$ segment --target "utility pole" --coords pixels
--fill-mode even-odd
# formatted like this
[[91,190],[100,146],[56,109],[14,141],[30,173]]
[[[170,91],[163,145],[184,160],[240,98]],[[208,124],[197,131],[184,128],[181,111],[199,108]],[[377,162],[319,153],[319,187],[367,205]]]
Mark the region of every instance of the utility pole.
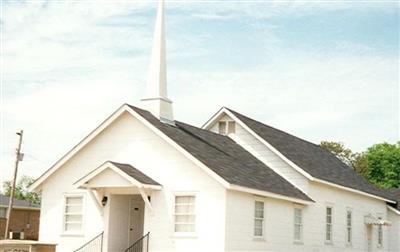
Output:
[[8,233],[9,228],[11,215],[13,204],[14,198],[14,194],[16,183],[18,167],[19,161],[22,161],[21,147],[22,143],[23,134],[23,130],[21,130],[15,134],[19,135],[19,139],[16,151],[16,157],[15,162],[14,175],[12,183],[12,188],[11,188],[9,204],[7,213],[7,217],[5,229],[5,239],[7,239],[9,235],[9,231]]

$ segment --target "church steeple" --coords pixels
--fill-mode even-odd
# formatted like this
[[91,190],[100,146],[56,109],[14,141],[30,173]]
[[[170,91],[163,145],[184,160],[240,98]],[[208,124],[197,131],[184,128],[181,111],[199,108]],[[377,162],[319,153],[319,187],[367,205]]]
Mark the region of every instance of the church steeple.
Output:
[[165,122],[173,123],[174,119],[173,117],[172,102],[167,96],[167,92],[166,51],[165,26],[164,15],[164,0],[160,0],[159,2],[157,15],[154,34],[154,38],[151,59],[148,76],[147,89],[146,97],[141,100],[142,103],[145,109],[149,110],[154,116]]

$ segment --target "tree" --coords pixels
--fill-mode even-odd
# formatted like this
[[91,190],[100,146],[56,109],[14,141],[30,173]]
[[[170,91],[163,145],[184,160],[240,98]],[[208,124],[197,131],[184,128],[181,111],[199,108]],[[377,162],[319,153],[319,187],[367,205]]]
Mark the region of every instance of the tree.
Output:
[[[40,203],[40,194],[28,191],[28,187],[34,182],[34,178],[27,176],[22,176],[18,182],[15,189],[14,197],[15,199],[26,200],[36,204]],[[11,192],[12,185],[12,181],[5,181],[3,184],[3,188],[5,196],[10,196]]]
[[322,141],[320,144],[321,147],[331,152],[335,155],[342,161],[363,176],[372,183],[382,188],[400,188],[400,142],[393,144],[386,143],[376,144],[367,149],[367,151],[359,153],[353,152],[342,144],[338,142]]
[[368,168],[366,174],[365,173],[367,179],[378,186],[384,188],[400,188],[400,141],[395,144],[391,144],[387,143],[376,144],[366,150],[365,155],[366,159]]
[[352,168],[354,160],[354,156],[353,152],[349,149],[345,147],[343,143],[330,141],[321,141],[320,146],[325,149],[331,152],[332,153],[343,162]]
[[349,149],[345,147],[343,143],[330,141],[322,141],[320,144],[321,147],[331,152],[332,153],[343,162],[356,171],[362,175],[366,174],[367,168],[367,162],[365,157],[363,153],[355,153],[353,152]]

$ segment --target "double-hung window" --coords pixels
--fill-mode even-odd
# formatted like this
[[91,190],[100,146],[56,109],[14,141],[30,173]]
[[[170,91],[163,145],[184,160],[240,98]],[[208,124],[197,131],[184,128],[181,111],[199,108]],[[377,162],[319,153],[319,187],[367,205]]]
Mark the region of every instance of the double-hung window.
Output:
[[68,233],[77,234],[82,233],[83,223],[83,196],[81,195],[66,195],[65,198],[64,210],[63,229],[64,233]]
[[326,228],[325,237],[325,241],[331,243],[332,241],[332,235],[333,227],[332,229],[333,221],[333,208],[331,207],[326,207]]
[[254,222],[254,231],[253,233],[254,237],[261,238],[263,237],[264,233],[264,202],[262,201],[255,201]]
[[294,240],[298,242],[300,242],[302,241],[303,231],[303,222],[302,213],[302,209],[298,208],[294,208]]
[[186,195],[184,196],[175,196],[175,210],[174,217],[175,221],[174,225],[174,229],[176,233],[191,233],[195,232],[195,224],[196,220],[195,209],[195,196],[191,195]]
[[352,242],[352,212],[351,210],[347,210],[346,215],[346,242],[349,246]]

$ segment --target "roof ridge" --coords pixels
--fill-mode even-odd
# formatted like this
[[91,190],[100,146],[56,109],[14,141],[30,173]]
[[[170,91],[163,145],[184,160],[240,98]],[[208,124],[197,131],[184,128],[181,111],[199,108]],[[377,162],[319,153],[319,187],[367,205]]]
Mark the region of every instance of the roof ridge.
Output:
[[205,133],[212,135],[214,135],[218,137],[230,139],[230,138],[224,135],[222,135],[218,133],[205,129],[196,126],[185,122],[179,121],[174,121],[177,122],[179,124],[181,124],[191,127],[195,128],[196,130],[200,130]]
[[[199,128],[196,127],[185,123],[179,122],[178,122],[177,126],[186,133],[194,137],[200,141],[201,141],[209,146],[210,146],[219,151],[220,152],[221,152],[228,156],[232,157],[230,154],[224,151],[220,148],[219,148],[207,141],[189,131],[183,127],[180,127],[179,124],[184,124],[190,127],[196,128],[197,130],[201,130],[206,133],[210,133],[211,131],[206,130]],[[212,133],[223,137],[228,138],[228,137],[212,132]]]

